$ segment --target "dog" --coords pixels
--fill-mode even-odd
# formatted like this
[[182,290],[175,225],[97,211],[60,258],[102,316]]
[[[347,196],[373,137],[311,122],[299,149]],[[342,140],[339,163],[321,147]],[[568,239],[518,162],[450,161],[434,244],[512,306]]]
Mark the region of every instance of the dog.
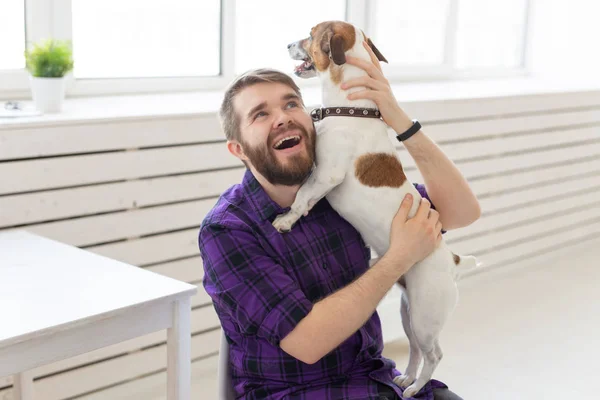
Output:
[[[345,63],[347,55],[371,61],[369,53],[363,46],[363,41],[367,42],[380,61],[388,62],[371,40],[357,26],[341,21],[327,21],[314,26],[309,37],[287,45],[291,59],[303,61],[294,71],[301,78],[319,77],[322,88],[322,108],[311,113],[317,122],[316,162],[310,177],[303,183],[289,212],[276,217],[272,225],[280,232],[288,232],[300,217],[307,214],[314,205],[325,196],[333,208],[359,231],[366,243],[380,256],[388,250],[391,224],[406,194],[411,193],[414,200],[408,218],[414,217],[422,198],[418,191],[405,175],[396,150],[387,132],[387,125],[379,118],[375,103],[369,100],[347,100],[348,92],[359,89],[341,90],[341,81],[366,75],[366,71]],[[402,287],[401,316],[404,330],[410,342],[409,363],[403,374],[395,378],[394,382],[404,389],[404,397],[412,397],[430,380],[442,357],[442,352],[438,339],[441,330],[457,304],[458,294],[456,283],[459,269],[466,270],[478,266],[474,256],[461,257],[453,253],[442,240],[441,244],[428,256],[408,271],[397,283]],[[333,116],[321,119],[323,112],[339,113],[343,109],[346,116]],[[362,117],[364,112],[374,114],[374,118],[355,118],[354,111]],[[422,360],[424,364],[417,378],[417,373]]]

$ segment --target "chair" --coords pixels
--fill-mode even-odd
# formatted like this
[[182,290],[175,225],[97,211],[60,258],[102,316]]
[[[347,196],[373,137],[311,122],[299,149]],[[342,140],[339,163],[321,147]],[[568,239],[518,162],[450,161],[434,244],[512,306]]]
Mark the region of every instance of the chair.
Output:
[[221,330],[222,334],[221,338],[220,345],[217,381],[218,379],[218,400],[235,400],[235,396],[233,390],[233,386],[230,373],[229,356],[229,346],[223,330]]

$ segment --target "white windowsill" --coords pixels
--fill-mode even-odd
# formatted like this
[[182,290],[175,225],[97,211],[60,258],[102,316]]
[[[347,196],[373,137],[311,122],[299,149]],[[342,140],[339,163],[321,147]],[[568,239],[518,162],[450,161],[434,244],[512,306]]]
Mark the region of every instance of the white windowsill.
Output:
[[[222,99],[223,91],[175,93],[100,97],[66,98],[62,113],[30,117],[8,118],[0,118],[0,130],[21,127],[47,126],[82,123],[159,118],[178,116],[189,116],[216,113]],[[568,79],[519,77],[514,78],[477,80],[443,81],[420,83],[401,83],[392,85],[395,95],[400,104],[432,101],[482,99],[567,92],[583,92],[600,90],[600,80],[570,78]],[[320,87],[303,89],[304,102],[310,107],[320,104]],[[32,107],[32,101],[24,101],[25,107]]]

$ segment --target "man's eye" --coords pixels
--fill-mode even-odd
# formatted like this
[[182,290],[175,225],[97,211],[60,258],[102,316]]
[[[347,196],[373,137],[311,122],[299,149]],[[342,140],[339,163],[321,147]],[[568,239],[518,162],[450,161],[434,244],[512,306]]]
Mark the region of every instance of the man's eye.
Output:
[[262,111],[258,112],[256,115],[255,113],[254,119],[256,119],[263,116],[268,115],[265,113],[267,112]]
[[294,108],[298,107],[298,103],[294,101],[290,101],[290,102],[286,104],[286,108]]

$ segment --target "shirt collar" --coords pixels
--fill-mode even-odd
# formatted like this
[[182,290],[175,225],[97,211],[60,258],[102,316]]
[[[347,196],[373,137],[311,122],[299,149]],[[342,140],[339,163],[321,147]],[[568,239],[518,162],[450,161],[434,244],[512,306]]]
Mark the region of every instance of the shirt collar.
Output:
[[250,203],[254,208],[258,216],[263,220],[270,220],[279,214],[284,213],[290,210],[291,207],[283,208],[270,198],[269,196],[249,169],[247,169],[244,175],[242,183],[243,186],[248,199]]

